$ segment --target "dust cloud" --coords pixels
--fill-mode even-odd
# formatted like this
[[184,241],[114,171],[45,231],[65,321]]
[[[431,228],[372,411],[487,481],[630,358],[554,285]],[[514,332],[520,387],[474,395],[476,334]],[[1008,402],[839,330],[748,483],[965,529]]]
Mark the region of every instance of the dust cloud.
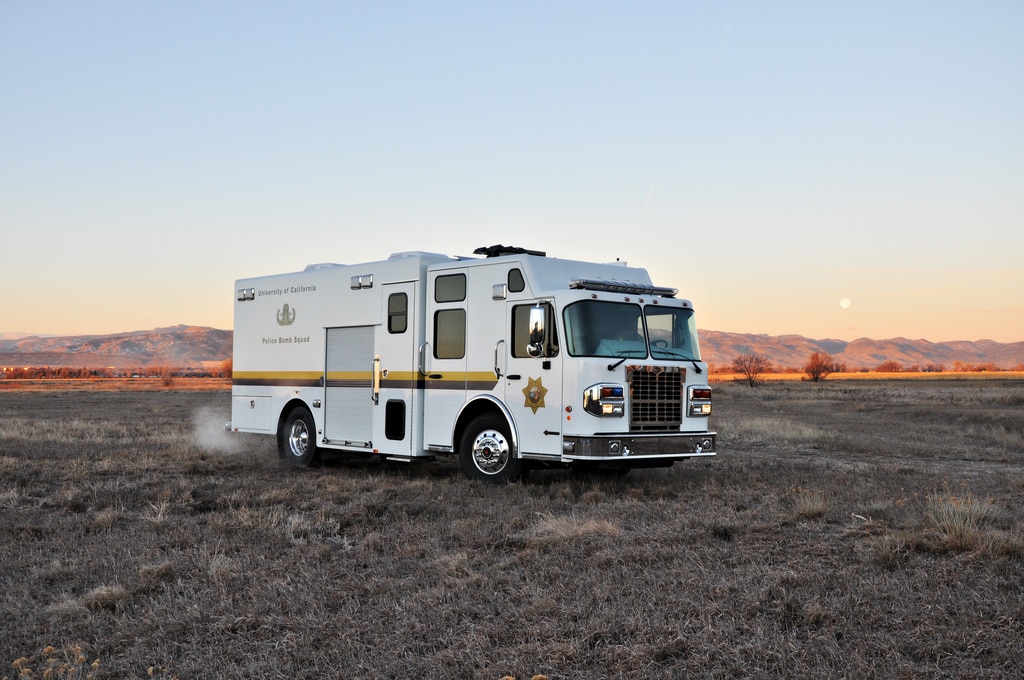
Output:
[[230,454],[237,454],[242,452],[243,446],[241,439],[236,435],[225,430],[225,424],[230,418],[229,413],[223,409],[212,407],[204,407],[196,411],[193,415],[193,441],[199,447],[209,451]]

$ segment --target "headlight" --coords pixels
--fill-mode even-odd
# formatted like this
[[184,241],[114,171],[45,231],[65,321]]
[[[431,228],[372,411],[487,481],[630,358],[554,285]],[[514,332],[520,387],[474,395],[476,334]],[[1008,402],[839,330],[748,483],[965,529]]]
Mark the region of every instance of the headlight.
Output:
[[687,391],[688,411],[688,416],[709,416],[712,410],[712,389],[708,386],[689,386]]
[[624,413],[624,389],[622,385],[614,384],[597,384],[586,389],[583,396],[584,410],[596,416],[609,416],[622,417]]

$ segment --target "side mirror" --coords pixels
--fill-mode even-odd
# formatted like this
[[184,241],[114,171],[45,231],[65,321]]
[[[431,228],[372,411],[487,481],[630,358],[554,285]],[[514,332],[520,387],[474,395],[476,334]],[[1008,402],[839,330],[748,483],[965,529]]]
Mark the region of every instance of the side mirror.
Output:
[[543,305],[537,304],[530,309],[529,316],[529,341],[527,347],[528,354],[532,357],[538,357],[543,356],[546,337],[545,332],[546,309]]

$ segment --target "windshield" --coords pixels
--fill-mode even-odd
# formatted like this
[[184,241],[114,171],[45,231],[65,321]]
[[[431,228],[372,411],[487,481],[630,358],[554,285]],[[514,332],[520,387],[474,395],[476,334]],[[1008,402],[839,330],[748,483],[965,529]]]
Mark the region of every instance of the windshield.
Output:
[[563,311],[567,349],[571,356],[645,358],[684,360],[700,360],[693,310],[671,307],[587,300],[571,304]]
[[693,309],[657,307],[649,305],[644,308],[652,358],[659,359],[663,358],[670,359],[701,360]]

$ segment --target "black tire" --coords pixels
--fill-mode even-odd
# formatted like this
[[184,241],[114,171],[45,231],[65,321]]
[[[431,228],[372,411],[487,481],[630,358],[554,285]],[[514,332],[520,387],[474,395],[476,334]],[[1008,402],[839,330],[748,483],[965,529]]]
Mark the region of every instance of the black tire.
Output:
[[523,471],[523,463],[518,457],[512,440],[507,422],[500,415],[488,413],[476,416],[462,432],[458,451],[461,466],[465,475],[471,479],[497,484],[506,484],[518,479]]
[[288,459],[293,466],[300,467],[307,467],[315,461],[318,453],[316,444],[315,423],[309,411],[301,407],[292,410],[285,420],[278,437],[279,455],[282,459]]

